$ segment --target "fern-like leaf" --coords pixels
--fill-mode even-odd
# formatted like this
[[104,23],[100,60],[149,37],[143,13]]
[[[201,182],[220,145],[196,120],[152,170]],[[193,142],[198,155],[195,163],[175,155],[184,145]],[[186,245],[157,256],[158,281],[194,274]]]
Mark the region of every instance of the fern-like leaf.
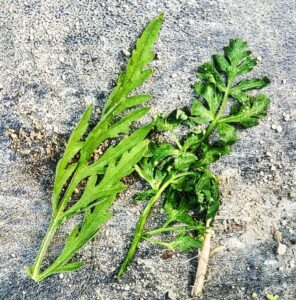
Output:
[[[132,172],[147,150],[148,142],[145,138],[153,126],[147,125],[131,133],[131,125],[142,117],[149,111],[149,107],[134,108],[151,100],[151,95],[134,94],[135,89],[141,86],[153,73],[151,68],[147,67],[154,57],[153,47],[158,36],[163,19],[163,15],[161,15],[150,22],[138,40],[127,66],[126,71],[120,74],[117,84],[107,101],[100,120],[93,129],[87,132],[93,108],[92,105],[87,108],[78,124],[71,135],[63,157],[58,161],[52,199],[53,218],[36,258],[33,268],[25,268],[28,275],[36,281],[40,281],[55,273],[72,271],[80,268],[84,264],[80,262],[70,262],[78,251],[97,234],[100,228],[111,216],[109,210],[119,192],[124,191],[125,185],[120,181]],[[85,215],[82,224],[75,227],[69,235],[63,250],[53,263],[41,271],[42,262],[46,251],[59,225],[74,215],[81,213]],[[110,146],[97,161],[91,160],[95,150],[104,142],[111,138],[118,137],[122,134],[127,135],[115,146]],[[78,200],[72,202],[75,189],[79,188],[84,180],[85,184]]]

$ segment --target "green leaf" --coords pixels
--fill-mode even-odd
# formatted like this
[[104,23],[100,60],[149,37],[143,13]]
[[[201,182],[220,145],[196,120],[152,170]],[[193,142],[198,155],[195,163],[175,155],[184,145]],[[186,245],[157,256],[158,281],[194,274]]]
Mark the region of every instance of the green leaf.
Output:
[[199,166],[206,165],[214,162],[222,156],[222,155],[229,154],[231,153],[231,149],[230,147],[225,145],[221,146],[213,146],[205,145],[205,143],[202,147],[203,153],[198,163]]
[[148,199],[152,197],[156,194],[156,191],[152,189],[148,189],[150,190],[143,191],[137,194],[134,198],[136,201],[143,201]]
[[213,55],[213,60],[218,69],[222,71],[227,74],[229,73],[230,65],[228,61],[221,55]]
[[208,207],[206,217],[206,219],[213,219],[218,211],[219,207],[219,195],[220,197],[219,190],[218,181],[216,177],[212,176],[211,179],[211,187],[210,192],[211,190],[211,196],[208,200]]
[[195,225],[195,221],[192,215],[188,214],[193,208],[195,204],[193,201],[189,201],[190,199],[180,193],[180,192],[173,189],[170,189],[167,193],[165,199],[165,201],[163,207],[167,215],[167,220],[174,221],[178,221],[184,224],[189,225]]
[[[143,82],[149,78],[152,74],[152,69],[143,69],[148,64],[154,59],[155,55],[153,51],[153,47],[158,36],[163,20],[163,14],[162,14],[153,20],[149,23],[136,43],[136,46],[129,61],[125,72],[120,75],[117,85],[110,96],[103,111],[103,116],[109,115],[116,109],[121,106],[121,112],[125,109],[124,104],[122,107],[122,102],[128,103],[129,101],[128,95],[136,88],[142,85]],[[118,110],[117,113],[121,113]]]
[[[204,236],[207,227],[212,225],[216,214],[219,208],[219,191],[218,180],[209,169],[210,165],[223,155],[231,152],[230,144],[236,142],[236,129],[229,123],[238,123],[244,126],[254,126],[266,113],[269,102],[268,97],[261,95],[247,94],[250,90],[264,88],[270,81],[265,77],[258,79],[239,79],[238,76],[250,72],[256,65],[256,60],[247,48],[247,43],[239,39],[229,41],[229,45],[224,48],[224,55],[213,55],[213,62],[207,62],[197,69],[199,81],[195,86],[195,93],[197,97],[190,110],[190,115],[185,107],[182,111],[185,113],[174,112],[166,116],[158,117],[155,121],[157,129],[161,131],[166,130],[171,132],[162,135],[165,139],[168,134],[178,147],[177,149],[167,142],[151,147],[149,157],[144,158],[149,166],[141,177],[145,177],[152,187],[153,195],[147,202],[146,206],[137,223],[135,236],[128,253],[119,270],[118,277],[122,276],[135,253],[141,238],[150,242],[167,247],[173,250],[189,251],[202,246],[202,238],[196,238],[190,233],[195,232],[198,236]],[[163,225],[158,228],[143,232],[146,221],[157,200],[161,200],[163,195],[164,201],[163,208],[166,214]],[[158,234],[167,232],[179,232],[174,240],[170,243],[150,238],[151,235]],[[156,171],[166,175],[157,186],[154,182]],[[173,131],[178,125],[183,137],[178,141]],[[220,137],[217,141],[216,132]]]
[[225,88],[225,84],[223,78],[219,73],[213,64],[214,63],[208,62],[207,62],[198,68],[198,72],[197,76],[204,82],[207,82],[212,83],[216,86],[221,90],[224,90]]
[[[125,72],[120,75],[116,86],[108,99],[102,114],[101,120],[93,130],[89,134],[84,146],[81,151],[80,161],[84,162],[88,161],[95,149],[104,141],[109,138],[114,137],[114,125],[111,131],[107,131],[111,121],[115,119],[118,115],[127,109],[143,103],[151,99],[150,95],[130,95],[133,91],[141,86],[152,74],[152,69],[145,67],[154,59],[155,55],[153,51],[153,47],[159,33],[163,20],[163,16],[162,14],[150,22],[138,40],[137,39],[136,47],[133,51]],[[122,134],[122,129],[117,132]]]
[[80,249],[97,234],[102,224],[109,220],[111,217],[111,213],[107,211],[113,201],[112,197],[101,202],[92,210],[86,210],[83,221],[81,226],[76,226],[69,235],[63,250],[53,263],[44,271],[44,274],[41,273],[41,276],[48,276],[59,272],[59,270],[63,269],[73,257],[78,250]]
[[182,151],[187,151],[191,149],[194,146],[200,143],[204,135],[202,132],[190,132],[186,137],[186,138],[183,144]]
[[224,123],[221,123],[217,125],[217,131],[220,136],[225,143],[227,144],[231,144],[235,143],[237,139],[236,132],[235,128],[232,126],[228,124]]
[[84,143],[81,139],[88,127],[92,112],[94,106],[90,105],[85,111],[80,120],[78,124],[72,133],[69,139],[65,152],[63,156],[59,161],[57,165],[54,184],[52,200],[52,204],[53,212],[55,213],[59,204],[60,196],[63,187],[67,181],[71,177],[77,166],[76,162],[68,166],[71,161],[74,157],[81,149]]
[[200,209],[201,212],[206,210],[206,219],[211,219],[214,217],[218,210],[219,206],[219,190],[218,181],[216,177],[212,175],[212,174],[209,170],[205,170],[205,171],[201,177],[198,181],[195,186],[195,192],[197,196]]
[[135,169],[140,176],[146,181],[148,182],[153,189],[155,189],[154,182],[154,167],[149,159],[145,157],[141,162],[140,164],[135,166]]
[[130,129],[130,125],[135,121],[139,119],[145,115],[150,109],[149,107],[145,107],[138,109],[134,110],[127,114],[114,124],[108,128],[108,129],[104,134],[108,135],[108,138],[116,137],[117,136],[121,133],[125,133],[129,131]]
[[266,77],[264,77],[260,79],[249,79],[241,80],[238,84],[231,88],[230,93],[230,94],[233,98],[238,100],[238,101],[244,105],[250,102],[252,98],[252,96],[251,96],[246,93],[245,92],[249,90],[258,89],[260,89],[264,87],[270,83],[270,80]]
[[[147,152],[149,143],[145,138],[153,126],[152,123],[123,138],[116,146],[111,146],[97,161],[93,162],[93,157],[97,149],[102,150],[110,138],[118,137],[122,134],[130,134],[132,123],[138,120],[150,110],[146,107],[135,109],[136,106],[142,105],[151,99],[151,95],[141,94],[135,94],[135,90],[141,86],[153,73],[152,69],[147,66],[155,57],[153,47],[158,36],[163,19],[163,14],[150,22],[137,41],[125,71],[120,74],[116,85],[108,99],[101,116],[100,120],[88,134],[87,130],[92,112],[92,105],[87,108],[71,136],[64,154],[57,165],[52,204],[53,208],[53,218],[32,268],[26,268],[28,275],[33,279],[38,282],[55,273],[75,270],[82,266],[80,262],[68,263],[80,249],[97,234],[100,228],[111,216],[109,209],[115,200],[118,193],[122,191],[126,186],[120,181],[132,172],[135,166]],[[75,227],[68,237],[63,249],[54,262],[42,271],[42,262],[48,247],[56,231],[60,225],[72,216],[82,212],[84,216],[82,224]],[[74,197],[74,192],[77,188],[81,192]]]
[[267,114],[267,110],[270,103],[270,99],[268,98],[263,94],[259,94],[255,97],[252,97],[250,103],[245,104],[247,105],[242,106],[239,112],[235,114],[228,117],[223,118],[220,122],[227,123],[239,123],[244,126],[247,127],[251,127],[257,125],[261,118],[265,116]]
[[213,120],[213,117],[210,111],[207,110],[200,101],[196,100],[193,104],[191,108],[191,113],[193,117],[191,117],[191,120],[197,124],[201,124]]
[[32,269],[30,267],[26,266],[24,266],[24,269],[28,277],[32,277]]
[[159,187],[166,176],[166,172],[160,170],[156,168],[155,167],[154,159],[144,158],[140,164],[141,165],[136,165],[135,168],[138,173],[143,179],[147,181],[154,191],[158,190]]
[[74,263],[69,263],[59,268],[57,268],[55,273],[61,273],[66,272],[75,271],[79,269],[84,266],[84,263],[82,262],[72,262]]
[[174,148],[171,144],[165,142],[160,144],[156,144],[154,143],[150,144],[150,151],[153,156],[155,162],[159,162],[165,158],[169,156],[177,156],[180,152],[180,151]]
[[239,65],[242,62],[250,56],[251,52],[247,50],[246,51],[247,46],[247,42],[243,41],[240,39],[231,39],[229,45],[225,47],[224,46],[224,51],[225,55],[231,64],[235,66]]
[[247,43],[239,39],[233,39],[235,40],[230,40],[230,42],[229,46],[225,47],[224,50],[226,56],[232,66],[229,71],[228,75],[231,77],[237,76],[243,74],[250,72],[257,64],[256,59],[252,57],[251,58],[251,53],[247,48]]
[[210,83],[204,84],[206,83],[198,82],[195,86],[195,91],[197,95],[203,97],[206,101],[208,105],[208,107],[211,113],[211,116],[214,117],[217,110],[221,102],[221,99],[218,93],[216,93],[216,89],[214,84]]
[[203,243],[201,239],[202,238],[195,238],[188,234],[180,233],[182,234],[177,235],[173,241],[169,243],[170,247],[174,249],[178,249],[183,252],[188,252],[201,248]]
[[176,118],[177,120],[181,120],[184,121],[188,119],[188,117],[184,111],[180,109],[177,109],[176,112]]
[[180,171],[185,171],[189,169],[190,165],[195,162],[197,161],[197,157],[193,154],[192,153],[188,153],[184,152],[186,153],[182,153],[175,158],[175,168]]
[[105,166],[107,165],[112,161],[119,159],[123,154],[127,152],[132,148],[142,142],[146,137],[152,128],[152,123],[142,127],[138,129],[133,133],[131,135],[127,136],[121,140],[119,144],[115,146],[110,146],[102,156],[94,163],[89,165],[84,169],[81,177],[84,178],[89,176],[92,174],[100,174],[102,169],[104,174]]
[[264,77],[260,79],[247,79],[241,80],[238,84],[233,87],[233,89],[238,90],[242,92],[255,89],[259,89],[263,88],[269,84],[270,82],[269,78],[268,77]]

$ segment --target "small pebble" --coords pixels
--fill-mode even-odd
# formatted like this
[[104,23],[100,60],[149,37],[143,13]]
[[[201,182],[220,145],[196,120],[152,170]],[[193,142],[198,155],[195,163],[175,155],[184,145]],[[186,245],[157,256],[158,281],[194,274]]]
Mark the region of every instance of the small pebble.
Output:
[[277,132],[280,133],[284,130],[283,129],[282,126],[278,125],[276,129]]
[[176,300],[177,298],[176,294],[172,291],[171,290],[167,292],[167,298],[171,300]]
[[38,132],[36,137],[39,141],[40,140],[42,139],[42,135],[41,132]]
[[276,166],[272,165],[271,167],[271,171],[276,171]]
[[285,244],[279,243],[277,250],[278,255],[284,255],[286,253],[287,247]]
[[282,84],[286,84],[286,79],[283,79],[282,82]]
[[282,232],[278,230],[276,230],[274,234],[274,237],[276,241],[280,242],[282,239]]
[[267,151],[266,154],[266,156],[271,157],[272,156],[271,152]]
[[60,273],[62,274],[59,274],[59,278],[62,279],[64,278],[64,274]]
[[127,57],[129,57],[131,54],[128,50],[124,49],[123,48],[122,53]]
[[276,124],[272,124],[271,127],[274,131],[275,130],[277,129],[277,125]]
[[257,299],[258,297],[257,293],[253,292],[255,293],[252,293],[252,297],[253,299]]
[[98,59],[99,61],[99,59],[98,55],[93,55],[91,58],[92,62],[96,62]]

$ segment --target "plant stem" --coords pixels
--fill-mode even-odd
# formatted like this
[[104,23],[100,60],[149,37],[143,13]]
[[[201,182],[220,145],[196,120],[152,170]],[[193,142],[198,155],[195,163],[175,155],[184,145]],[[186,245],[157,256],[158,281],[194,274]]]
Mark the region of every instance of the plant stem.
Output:
[[[198,266],[195,280],[194,285],[192,289],[191,296],[194,297],[201,297],[203,294],[203,289],[206,275],[207,271],[209,257],[210,249],[210,242],[212,231],[210,227],[205,235],[203,246],[200,253],[198,261]],[[209,227],[211,222],[211,218],[206,222],[206,226]]]
[[182,147],[182,146],[179,141],[177,137],[174,132],[171,132],[171,135],[177,146],[181,151]]
[[143,235],[143,232],[146,221],[152,208],[156,202],[161,196],[164,191],[175,179],[175,177],[171,177],[173,178],[168,179],[160,188],[156,194],[149,200],[137,223],[134,238],[127,254],[124,260],[120,266],[117,276],[118,279],[121,278],[127,269],[129,264],[133,258],[136,250],[141,239]]
[[[154,205],[168,186],[174,182],[177,178],[182,177],[189,175],[194,175],[194,173],[192,172],[185,172],[171,177],[167,179],[159,189],[157,193],[149,200],[144,210],[140,216],[138,221],[136,227],[134,238],[131,244],[128,252],[124,260],[121,264],[118,272],[116,277],[118,278],[118,279],[122,277],[127,269],[129,264],[133,258],[137,249],[139,243],[143,236],[144,227],[151,210]],[[171,221],[164,223],[166,227]]]
[[163,225],[163,227],[149,231],[144,232],[143,235],[144,236],[149,236],[165,232],[176,231],[189,230],[193,230],[197,229],[197,226],[180,226],[164,227]]
[[169,248],[170,250],[174,250],[174,248],[168,243],[158,240],[153,239],[151,238],[143,237],[144,240],[148,241],[153,244],[159,245],[163,247]]
[[40,274],[40,270],[42,263],[43,259],[45,255],[49,245],[54,236],[59,225],[62,223],[63,219],[63,212],[68,202],[68,201],[72,194],[76,185],[77,185],[77,181],[79,176],[78,168],[72,178],[72,179],[70,184],[67,189],[60,203],[58,211],[52,216],[52,220],[49,226],[46,234],[43,240],[36,257],[33,265],[31,269],[31,278],[35,281],[37,282],[41,280]]
[[42,263],[44,257],[48,247],[57,229],[59,223],[58,223],[56,218],[54,219],[53,219],[49,226],[46,234],[44,238],[40,247],[34,263],[31,270],[31,277],[34,281],[38,282],[39,280],[39,274]]

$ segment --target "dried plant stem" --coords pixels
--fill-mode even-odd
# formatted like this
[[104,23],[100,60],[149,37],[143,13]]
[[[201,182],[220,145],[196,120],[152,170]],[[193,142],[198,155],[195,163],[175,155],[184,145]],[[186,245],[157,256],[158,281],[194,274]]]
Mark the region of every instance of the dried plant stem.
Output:
[[[212,232],[213,231],[209,228],[206,234],[205,233],[204,243],[199,256],[198,260],[198,264],[196,276],[193,288],[192,289],[191,296],[194,297],[200,297],[203,295],[203,291],[205,279],[207,271],[208,263],[210,252],[210,241]],[[210,220],[207,220],[206,226],[209,227],[212,219],[208,219]]]

